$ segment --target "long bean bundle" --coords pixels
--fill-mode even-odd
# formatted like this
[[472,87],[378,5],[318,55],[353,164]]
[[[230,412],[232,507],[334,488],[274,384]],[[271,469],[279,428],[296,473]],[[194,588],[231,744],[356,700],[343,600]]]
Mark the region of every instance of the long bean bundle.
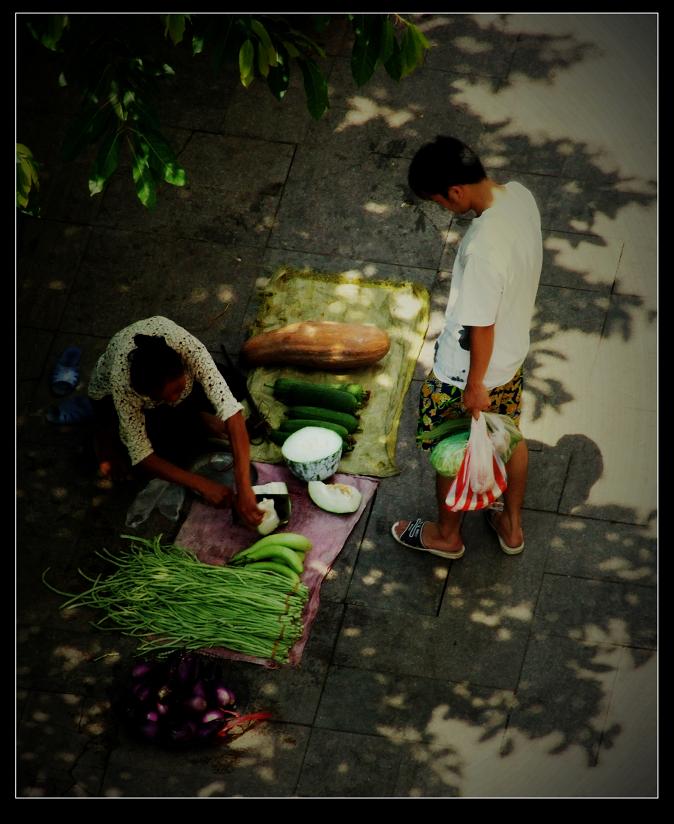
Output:
[[99,628],[119,630],[125,634],[143,638],[136,653],[220,647],[285,663],[290,650],[303,633],[302,613],[308,597],[308,588],[302,583],[294,585],[282,574],[243,567],[218,566],[202,563],[190,551],[174,545],[161,545],[160,536],[150,540],[125,535],[135,542],[127,556],[117,557],[105,550],[96,554],[118,567],[109,577],[92,579],[79,572],[93,586],[79,594],[56,592],[69,598],[61,607],[67,609],[86,606],[102,609],[106,614],[93,624]]

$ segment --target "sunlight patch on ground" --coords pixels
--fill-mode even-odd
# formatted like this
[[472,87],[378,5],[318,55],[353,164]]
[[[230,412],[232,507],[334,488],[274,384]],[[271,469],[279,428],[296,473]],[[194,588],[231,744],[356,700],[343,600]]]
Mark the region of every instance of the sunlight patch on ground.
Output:
[[340,133],[349,128],[361,126],[373,120],[382,118],[390,128],[398,128],[415,119],[416,113],[406,110],[396,110],[378,103],[370,98],[355,96],[348,99],[348,103],[351,108],[346,112],[341,122],[335,129],[335,133]]

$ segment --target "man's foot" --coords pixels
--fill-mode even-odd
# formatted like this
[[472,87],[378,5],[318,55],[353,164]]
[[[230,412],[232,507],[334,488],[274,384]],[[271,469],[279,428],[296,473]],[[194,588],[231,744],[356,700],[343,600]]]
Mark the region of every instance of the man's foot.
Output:
[[413,521],[398,521],[392,525],[391,534],[397,542],[407,547],[426,552],[452,560],[462,557],[465,551],[464,545],[459,540],[447,541],[440,534],[438,524],[420,519]]
[[521,553],[524,548],[524,535],[521,527],[513,527],[511,523],[509,515],[505,511],[501,512],[487,510],[487,519],[489,524],[496,533],[502,550],[509,555],[513,555]]

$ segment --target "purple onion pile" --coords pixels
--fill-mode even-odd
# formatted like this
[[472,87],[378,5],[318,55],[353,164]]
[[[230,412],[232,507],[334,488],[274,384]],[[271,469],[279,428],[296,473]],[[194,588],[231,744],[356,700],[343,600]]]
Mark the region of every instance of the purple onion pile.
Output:
[[230,687],[223,682],[218,662],[191,653],[181,652],[160,659],[143,661],[135,665],[131,673],[131,681],[123,700],[123,710],[133,732],[147,741],[168,746],[214,743],[226,723],[238,714],[233,711],[236,698]]

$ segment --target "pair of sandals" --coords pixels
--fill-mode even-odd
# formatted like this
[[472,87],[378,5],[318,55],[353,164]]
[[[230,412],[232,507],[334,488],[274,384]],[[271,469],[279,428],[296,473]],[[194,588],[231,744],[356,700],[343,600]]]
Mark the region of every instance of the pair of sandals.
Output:
[[76,425],[89,420],[93,417],[93,409],[90,399],[86,396],[65,397],[77,388],[80,377],[81,348],[75,346],[69,346],[60,355],[50,377],[50,388],[53,394],[64,399],[50,407],[46,413],[46,419],[51,423],[57,425]]
[[[410,521],[402,533],[398,534],[395,529],[401,522],[395,522],[391,528],[391,533],[394,539],[403,546],[438,556],[450,560],[457,560],[465,554],[465,545],[455,551],[445,551],[428,547],[424,543],[422,539],[422,532],[425,521],[418,517],[415,521]],[[501,507],[494,507],[487,510],[487,522],[495,532],[502,550],[506,555],[518,555],[524,550],[524,540],[519,546],[513,547],[507,544],[498,532],[497,525],[493,520],[494,511],[501,511]]]

